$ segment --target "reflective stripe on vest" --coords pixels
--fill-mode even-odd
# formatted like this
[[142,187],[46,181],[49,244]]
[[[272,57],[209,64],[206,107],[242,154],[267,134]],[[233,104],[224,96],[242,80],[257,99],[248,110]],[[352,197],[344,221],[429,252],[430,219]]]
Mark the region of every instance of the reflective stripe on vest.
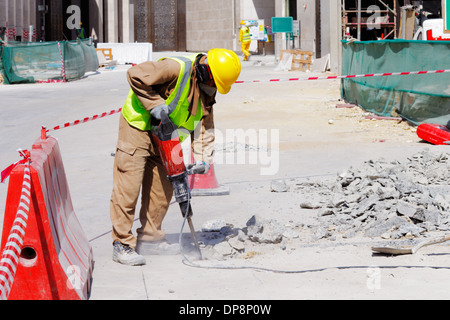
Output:
[[169,117],[178,127],[182,127],[186,129],[190,132],[193,132],[198,123],[202,119],[203,115],[200,98],[197,107],[197,111],[195,116],[192,116],[189,112],[189,102],[187,99],[190,89],[191,71],[196,58],[198,54],[196,54],[189,57],[170,57],[179,62],[182,66],[182,71],[184,68],[184,73],[181,77],[181,73],[174,90],[166,101],[169,111]]
[[[179,127],[182,127],[186,129],[190,132],[194,131],[195,128],[202,118],[203,114],[200,99],[198,103],[196,117],[189,114],[189,103],[187,99],[189,92],[192,66],[195,61],[197,54],[190,57],[169,57],[180,63],[181,69],[175,88],[166,100],[165,102],[168,107],[169,112],[169,116],[173,123]],[[151,130],[150,112],[146,110],[137,97],[131,89],[128,96],[122,111],[124,117],[130,125],[141,130],[146,131]]]
[[251,36],[249,30],[249,28],[248,27],[244,27],[243,30],[243,35],[242,42],[250,42],[251,40]]

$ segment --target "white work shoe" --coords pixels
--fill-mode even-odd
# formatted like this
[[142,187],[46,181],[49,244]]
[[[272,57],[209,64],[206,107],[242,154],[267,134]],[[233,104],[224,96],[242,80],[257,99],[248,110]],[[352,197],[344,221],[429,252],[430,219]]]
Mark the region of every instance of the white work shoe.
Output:
[[135,266],[144,265],[146,264],[146,260],[143,256],[138,254],[134,249],[127,245],[122,244],[118,241],[114,241],[113,246],[113,253],[112,257],[113,261],[126,265]]
[[139,240],[137,241],[136,250],[139,254],[144,255],[175,255],[180,253],[180,251],[178,243],[173,243],[171,244],[167,242],[168,241],[164,239],[157,241],[145,241]]

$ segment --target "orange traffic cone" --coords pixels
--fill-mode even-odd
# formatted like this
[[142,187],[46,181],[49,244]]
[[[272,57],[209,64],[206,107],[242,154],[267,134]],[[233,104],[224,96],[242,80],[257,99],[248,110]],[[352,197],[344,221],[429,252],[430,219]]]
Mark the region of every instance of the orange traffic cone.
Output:
[[[214,163],[211,162],[209,172],[205,174],[199,174],[189,175],[189,185],[190,191],[192,196],[213,196],[230,195],[230,188],[219,184],[216,177],[215,172]],[[194,163],[194,160],[191,143],[189,139],[186,139],[182,144],[183,151],[185,164],[187,166],[190,164]]]
[[229,195],[231,190],[227,187],[219,184],[216,178],[215,174],[214,163],[211,163],[209,171],[205,174],[195,174],[189,176],[189,185],[192,196],[210,196]]

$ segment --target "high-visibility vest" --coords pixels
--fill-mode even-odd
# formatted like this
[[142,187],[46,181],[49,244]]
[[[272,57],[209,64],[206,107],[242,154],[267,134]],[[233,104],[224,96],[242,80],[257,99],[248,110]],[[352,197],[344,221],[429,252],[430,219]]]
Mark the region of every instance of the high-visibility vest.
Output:
[[[190,90],[191,71],[196,60],[197,54],[187,57],[173,57],[167,58],[177,61],[181,66],[180,71],[175,88],[165,101],[169,111],[169,117],[174,124],[180,129],[185,129],[189,132],[193,132],[203,116],[203,113],[200,98],[195,117],[189,113],[189,102],[187,98]],[[143,131],[151,130],[151,117],[150,112],[146,110],[135,94],[131,88],[121,113],[129,124],[134,127]],[[186,134],[179,137],[183,140]],[[180,130],[184,132],[186,130]]]
[[246,43],[251,41],[251,37],[250,33],[249,28],[245,26],[246,27],[242,27],[240,32],[241,34],[241,42]]

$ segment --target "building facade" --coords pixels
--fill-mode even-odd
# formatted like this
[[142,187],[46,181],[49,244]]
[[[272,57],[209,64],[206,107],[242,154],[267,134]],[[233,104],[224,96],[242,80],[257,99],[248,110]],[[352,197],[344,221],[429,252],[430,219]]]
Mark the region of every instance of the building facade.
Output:
[[[279,55],[281,49],[293,47],[314,52],[317,59],[330,53],[332,62],[339,60],[342,14],[341,1],[319,0],[134,0],[0,0],[0,27],[8,27],[9,35],[20,41],[48,41],[73,40],[80,36],[92,37],[95,42],[126,43],[135,42],[151,42],[155,51],[205,51],[213,47],[221,47],[240,52],[239,36],[240,20],[264,20],[264,25],[269,33],[269,42],[253,41],[250,50],[254,52]],[[272,17],[289,17],[300,21],[300,34],[287,42],[286,34],[270,34]]]

